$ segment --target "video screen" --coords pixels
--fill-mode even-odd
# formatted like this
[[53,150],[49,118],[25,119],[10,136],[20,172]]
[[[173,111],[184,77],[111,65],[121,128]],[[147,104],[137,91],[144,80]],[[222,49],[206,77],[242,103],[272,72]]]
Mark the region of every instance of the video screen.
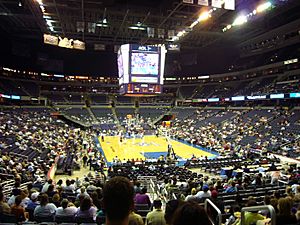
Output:
[[147,53],[134,53],[134,51],[131,55],[131,74],[140,75],[153,75],[157,76],[159,72],[159,54]]

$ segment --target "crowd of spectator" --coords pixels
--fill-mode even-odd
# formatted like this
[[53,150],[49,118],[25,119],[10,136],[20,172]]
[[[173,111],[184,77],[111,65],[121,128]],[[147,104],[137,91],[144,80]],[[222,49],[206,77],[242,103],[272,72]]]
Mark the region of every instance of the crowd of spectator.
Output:
[[[237,152],[253,149],[258,149],[286,155],[290,156],[291,153],[296,153],[294,157],[298,157],[300,151],[299,140],[300,135],[299,130],[299,126],[300,115],[298,110],[290,111],[282,109],[257,110],[252,109],[250,110],[229,112],[228,110],[197,110],[193,115],[183,119],[179,118],[175,120],[171,128],[170,134],[174,138],[186,141],[192,144],[195,144],[220,153],[231,150]],[[287,144],[285,148],[280,148]],[[231,117],[226,116],[230,113]]]
[[[298,168],[292,166],[279,170],[273,162],[271,158],[267,157],[266,162],[271,164],[268,169],[261,170],[261,156],[250,156],[248,149],[275,150],[279,146],[297,138],[299,134],[291,129],[298,121],[297,111],[280,110],[263,112],[265,116],[260,116],[262,111],[255,112],[251,117],[245,116],[252,111],[198,111],[190,117],[183,120],[176,120],[171,130],[172,137],[215,150],[224,155],[229,155],[235,158],[246,160],[236,164],[234,170],[243,170],[241,174],[237,173],[226,176],[214,176],[210,177],[195,173],[186,168],[171,165],[162,159],[155,163],[128,161],[124,164],[120,163],[108,169],[107,177],[103,172],[104,159],[100,152],[96,150],[93,138],[96,134],[91,130],[82,130],[71,126],[62,121],[50,116],[49,111],[1,111],[0,124],[0,168],[1,174],[10,174],[6,176],[1,175],[0,210],[1,219],[13,219],[17,222],[30,221],[73,221],[77,222],[84,221],[111,224],[166,224],[211,224],[208,218],[208,214],[200,204],[209,198],[223,212],[226,224],[240,224],[240,208],[246,206],[271,205],[275,208],[277,215],[277,224],[296,224],[300,217],[300,207],[298,211],[300,187],[298,178],[300,174]],[[95,175],[89,174],[82,178],[55,181],[46,176],[50,168],[56,162],[57,168],[67,172],[75,168],[90,166],[90,170],[94,167]],[[149,197],[147,185],[139,183],[138,179],[141,175],[155,177],[158,182],[160,195],[155,199]],[[246,224],[250,225],[257,220],[264,220],[270,215],[267,211],[245,213]],[[252,188],[260,188],[272,187],[265,190],[263,201],[259,195],[247,195],[247,199],[241,200],[241,193],[248,191]],[[288,177],[286,192],[273,187],[278,185],[279,178]],[[251,144],[243,142],[244,136],[256,136],[255,141]],[[234,201],[228,204],[224,201],[224,195],[234,194]],[[246,165],[257,164],[258,166],[256,173],[250,173]],[[296,151],[299,146],[298,141],[286,146]],[[279,127],[280,137],[269,131]],[[9,189],[5,182],[13,180]],[[145,212],[138,207],[146,207]],[[168,202],[164,202],[164,199],[173,199]]]

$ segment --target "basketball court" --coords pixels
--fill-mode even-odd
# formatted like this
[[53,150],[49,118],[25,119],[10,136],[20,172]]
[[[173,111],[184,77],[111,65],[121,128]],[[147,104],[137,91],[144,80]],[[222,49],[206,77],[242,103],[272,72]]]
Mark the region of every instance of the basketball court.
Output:
[[[167,156],[168,140],[164,137],[158,137],[150,135],[148,136],[144,136],[143,139],[139,138],[124,139],[121,143],[119,136],[106,136],[104,142],[101,142],[101,138],[99,136],[98,139],[99,143],[107,161],[111,163],[116,156],[121,160],[136,159],[157,159],[162,155]],[[212,153],[210,153],[199,148],[179,141],[173,140],[169,140],[177,156],[182,159],[189,159],[194,155],[197,157],[201,157],[206,156],[209,158],[213,158],[217,156]]]

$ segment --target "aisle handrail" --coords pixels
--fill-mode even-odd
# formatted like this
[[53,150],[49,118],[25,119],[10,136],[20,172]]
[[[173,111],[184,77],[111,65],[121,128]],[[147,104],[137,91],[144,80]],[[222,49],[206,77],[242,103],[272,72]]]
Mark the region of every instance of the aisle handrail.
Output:
[[[204,203],[204,208],[207,213],[208,209],[208,205],[210,205],[216,210],[218,215],[217,214],[218,218],[218,225],[221,225],[222,223],[222,214],[220,210],[210,199],[206,199]],[[215,225],[211,218],[209,216],[209,218],[212,223],[213,224]]]

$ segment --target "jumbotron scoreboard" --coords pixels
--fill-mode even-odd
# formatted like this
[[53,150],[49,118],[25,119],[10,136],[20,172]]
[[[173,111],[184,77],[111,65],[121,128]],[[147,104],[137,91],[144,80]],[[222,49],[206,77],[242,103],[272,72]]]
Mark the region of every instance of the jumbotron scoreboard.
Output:
[[120,46],[118,52],[118,69],[119,77],[120,93],[129,96],[154,95],[160,94],[162,91],[163,80],[165,64],[165,60],[166,48],[163,46],[143,46],[135,44],[127,44]]

